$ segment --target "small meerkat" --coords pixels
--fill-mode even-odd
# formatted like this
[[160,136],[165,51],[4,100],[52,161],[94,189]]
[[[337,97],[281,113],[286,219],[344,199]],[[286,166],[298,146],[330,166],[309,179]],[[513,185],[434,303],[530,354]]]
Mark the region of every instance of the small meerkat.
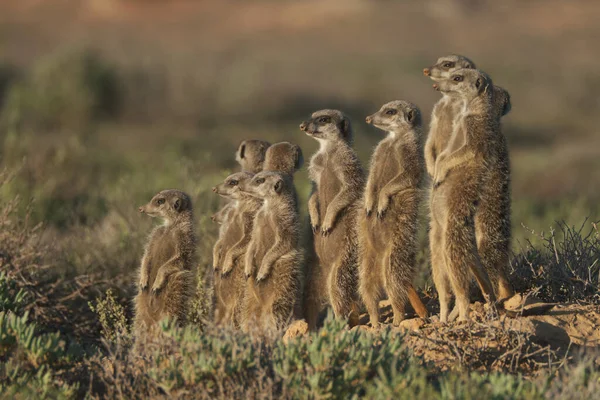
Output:
[[219,185],[213,188],[214,192],[230,200],[230,212],[226,223],[222,225],[219,238],[213,249],[213,264],[215,280],[214,291],[215,301],[215,323],[232,326],[239,327],[246,280],[244,273],[244,256],[252,234],[254,217],[261,205],[262,201],[240,190],[241,186],[252,179],[255,174],[248,172],[239,172],[229,176]]
[[138,285],[139,291],[135,299],[135,314],[134,329],[138,337],[148,331],[153,329],[159,321],[165,317],[177,318],[180,324],[184,323],[187,317],[188,303],[195,293],[196,247],[197,241],[195,233],[191,199],[188,195],[179,190],[163,190],[154,196],[150,202],[143,206],[139,207],[139,211],[153,217],[160,217],[165,223],[154,229],[151,233],[142,258]]
[[309,175],[313,185],[313,190],[308,203],[308,210],[314,234],[314,248],[318,263],[309,266],[305,298],[305,314],[310,328],[315,330],[320,313],[327,305],[331,305],[337,318],[349,319],[351,325],[357,323],[358,311],[358,262],[356,222],[360,199],[364,184],[364,174],[358,158],[352,146],[352,132],[349,119],[338,110],[321,110],[312,114],[311,119],[302,123],[299,128],[320,143],[320,149],[310,160]]
[[[267,149],[271,146],[269,142],[263,140],[253,139],[245,140],[240,143],[236,151],[235,158],[241,167],[241,172],[249,172],[254,174],[263,170]],[[212,221],[220,224],[225,220],[230,211],[231,205],[227,202],[219,211],[211,216]]]
[[498,86],[494,86],[494,110],[498,125],[497,136],[493,141],[496,145],[497,156],[495,164],[488,163],[487,173],[482,186],[480,203],[475,216],[475,222],[477,246],[482,263],[488,273],[498,300],[506,300],[514,295],[514,290],[507,278],[506,269],[509,265],[510,245],[512,233],[511,220],[510,158],[506,139],[501,130],[500,121],[501,117],[507,114],[511,110],[510,95],[506,90]]
[[301,148],[297,145],[287,142],[280,142],[272,145],[267,148],[263,165],[263,171],[275,171],[284,173],[293,176],[294,173],[301,169],[304,163],[304,158]]
[[494,141],[499,137],[498,132],[499,126],[494,109],[494,93],[491,78],[481,71],[473,69],[461,69],[453,72],[447,79],[437,81],[434,88],[462,101],[463,109],[456,117],[452,135],[447,147],[439,156],[435,166],[433,190],[431,194],[432,226],[431,239],[432,266],[434,282],[440,299],[440,320],[445,323],[448,319],[449,301],[451,290],[456,296],[456,308],[460,320],[467,320],[469,316],[469,284],[471,271],[478,283],[486,300],[494,304],[496,299],[487,273],[481,262],[477,249],[474,220],[480,201],[480,193],[487,170],[487,163],[496,163],[497,153]]
[[388,132],[388,136],[378,144],[371,159],[371,166],[358,219],[358,233],[360,253],[359,260],[359,291],[369,313],[372,326],[376,328],[379,324],[379,302],[384,289],[391,301],[394,315],[394,325],[398,325],[404,318],[406,301],[410,300],[419,317],[428,318],[428,313],[413,286],[417,248],[418,212],[421,199],[421,185],[424,172],[424,162],[421,147],[421,115],[417,105],[404,101],[392,101],[382,106],[378,112],[366,118],[366,122],[380,129]]
[[257,173],[263,170],[266,152],[270,145],[268,141],[253,139],[251,140],[246,140],[241,142],[236,153],[236,160],[242,168],[242,171],[247,172]]
[[[437,158],[446,147],[451,136],[455,117],[461,109],[461,100],[442,92],[442,97],[434,106],[432,113],[429,132],[424,148],[427,173],[433,178],[435,163]],[[450,55],[438,58],[437,62],[432,66],[423,70],[423,74],[436,82],[447,78],[450,74],[459,69],[464,68],[476,68],[474,63],[469,59],[460,55]]]
[[270,171],[265,171],[255,175],[250,181],[246,181],[240,189],[244,192],[261,200],[262,204],[254,219],[252,236],[245,254],[244,264],[247,281],[242,317],[242,330],[249,331],[256,327],[259,331],[275,331],[283,328],[290,322],[301,296],[302,286],[302,254],[299,248],[299,217],[294,198],[293,183],[289,175]]
[[[506,271],[509,261],[511,231],[510,210],[510,168],[507,144],[504,135],[499,130],[498,147],[499,155],[497,165],[489,165],[488,175],[482,188],[482,194],[479,208],[475,218],[477,243],[482,262],[488,274],[498,298],[505,299],[514,296],[514,291],[507,278]],[[442,97],[436,104],[433,109],[429,132],[425,147],[425,156],[427,171],[432,178],[436,159],[446,147],[451,136],[455,117],[462,109],[462,103],[461,99],[442,93]],[[454,71],[462,68],[475,69],[475,63],[463,55],[448,55],[438,59],[436,64],[423,70],[424,75],[435,81],[447,79]],[[494,86],[494,108],[498,119],[507,114],[511,110],[510,96],[504,89],[498,86]],[[433,229],[430,229],[430,242]]]

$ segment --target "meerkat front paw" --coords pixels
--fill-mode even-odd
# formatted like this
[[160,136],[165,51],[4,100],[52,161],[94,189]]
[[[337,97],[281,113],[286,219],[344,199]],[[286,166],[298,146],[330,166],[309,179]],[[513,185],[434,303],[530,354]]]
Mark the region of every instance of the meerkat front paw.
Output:
[[258,283],[264,281],[268,276],[268,270],[265,268],[264,268],[260,270],[259,271],[256,278],[256,282]]
[[233,268],[234,263],[234,259],[232,257],[228,256],[224,259],[222,271],[221,273],[223,277],[224,276],[230,273]]
[[313,234],[317,234],[317,233],[319,230],[319,225],[315,225],[311,224],[311,226]]
[[330,215],[326,215],[326,216],[323,223],[321,227],[321,232],[323,236],[326,236],[330,234],[333,228],[334,223],[333,219]]
[[389,196],[385,195],[382,195],[379,200],[379,204],[377,210],[377,216],[379,220],[383,219],[387,210],[389,206]]
[[370,217],[373,211],[374,207],[374,201],[372,197],[371,196],[367,196],[365,200],[365,208],[366,216],[369,217]]
[[147,289],[148,287],[148,277],[144,277],[146,278],[141,278],[138,284],[140,292],[141,291],[143,291]]
[[156,295],[162,289],[164,285],[164,281],[159,281],[157,280],[152,287],[152,294]]

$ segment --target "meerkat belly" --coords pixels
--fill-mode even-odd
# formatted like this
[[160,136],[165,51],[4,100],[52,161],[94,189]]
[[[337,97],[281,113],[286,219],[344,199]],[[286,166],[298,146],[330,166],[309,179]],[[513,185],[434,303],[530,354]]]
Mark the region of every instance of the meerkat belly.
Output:
[[149,255],[150,269],[149,280],[150,288],[153,284],[159,269],[162,266],[168,261],[175,255],[175,248],[173,244],[170,240],[161,238],[159,244],[155,246],[152,246],[153,250]]
[[275,236],[275,232],[270,225],[267,220],[256,221],[261,227],[260,231],[261,239],[260,243],[257,249],[255,256],[255,262],[258,268],[259,267],[268,251],[274,244],[273,239]]

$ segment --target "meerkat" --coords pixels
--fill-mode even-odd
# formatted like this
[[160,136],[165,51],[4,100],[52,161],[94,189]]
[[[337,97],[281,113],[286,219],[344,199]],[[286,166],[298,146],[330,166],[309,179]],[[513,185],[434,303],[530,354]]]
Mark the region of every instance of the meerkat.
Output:
[[501,130],[500,121],[501,117],[507,114],[511,110],[510,95],[506,90],[498,86],[494,86],[494,104],[493,109],[498,125],[497,135],[494,139],[497,155],[494,163],[488,162],[487,173],[482,186],[479,205],[475,217],[476,238],[478,251],[483,265],[487,272],[499,301],[508,299],[514,295],[514,290],[507,277],[506,269],[509,264],[512,231],[511,224],[511,191],[510,179],[511,175],[509,153],[506,139]]
[[220,236],[213,249],[213,264],[215,279],[214,298],[215,308],[215,323],[219,325],[226,325],[239,328],[246,279],[244,273],[244,256],[252,234],[254,217],[261,205],[262,201],[240,190],[241,186],[252,179],[254,174],[247,172],[238,172],[227,177],[224,182],[213,188],[214,192],[226,198],[231,200],[230,206],[231,210]]
[[[514,296],[514,291],[508,280],[505,269],[508,265],[510,249],[511,228],[510,213],[510,169],[507,144],[504,135],[499,130],[498,146],[499,156],[497,165],[489,165],[488,175],[482,188],[482,194],[479,208],[475,218],[476,222],[476,234],[478,249],[483,265],[486,269],[499,299],[506,299]],[[434,107],[432,114],[429,132],[425,147],[425,157],[428,174],[433,177],[436,159],[446,147],[451,136],[455,117],[462,109],[461,99],[442,93],[442,97]],[[450,55],[439,58],[434,65],[423,70],[424,75],[435,81],[447,79],[450,74],[461,68],[476,69],[475,63],[466,57],[459,55]],[[498,120],[509,112],[511,108],[510,97],[504,89],[498,86],[494,86],[494,109]],[[430,229],[430,243],[433,230]]]
[[495,303],[496,298],[487,273],[481,262],[477,248],[475,233],[475,217],[480,201],[480,193],[487,170],[487,163],[495,164],[497,158],[496,143],[498,136],[499,125],[494,110],[494,93],[491,78],[481,71],[473,69],[461,69],[454,72],[447,78],[434,85],[435,89],[461,100],[464,109],[456,117],[452,135],[447,147],[436,160],[433,189],[431,195],[432,225],[431,244],[433,277],[440,301],[440,320],[445,323],[448,319],[449,301],[451,290],[456,296],[456,309],[460,320],[469,320],[469,270],[473,273],[488,303]]
[[311,119],[302,123],[299,128],[320,143],[320,150],[311,157],[309,175],[314,187],[308,203],[309,215],[314,234],[314,248],[318,262],[309,267],[306,285],[307,291],[305,295],[305,314],[310,328],[315,330],[320,312],[328,305],[332,307],[336,318],[345,318],[352,325],[357,323],[358,303],[358,259],[356,222],[360,199],[364,183],[364,174],[358,158],[352,147],[352,132],[349,119],[338,110],[321,110],[312,114]]
[[150,202],[143,206],[139,207],[139,211],[153,217],[160,217],[165,223],[154,229],[150,235],[141,262],[139,273],[138,293],[135,299],[135,314],[134,329],[138,337],[153,329],[159,321],[165,317],[176,318],[181,325],[186,319],[189,299],[193,298],[195,292],[196,247],[197,241],[195,232],[191,200],[189,196],[180,190],[163,190],[154,196]]
[[[235,154],[235,158],[241,168],[241,172],[249,172],[254,174],[263,170],[267,149],[272,145],[268,142],[263,140],[253,139],[242,141],[238,147]],[[225,221],[231,210],[231,207],[230,203],[226,203],[219,211],[211,216],[211,220],[216,223],[220,224]]]
[[377,327],[379,323],[379,301],[384,289],[391,301],[394,315],[394,325],[398,325],[404,318],[406,302],[410,299],[414,309],[421,318],[428,318],[428,313],[412,284],[415,274],[417,246],[418,214],[421,197],[421,185],[424,172],[424,161],[421,149],[421,112],[415,105],[405,101],[392,101],[382,106],[378,112],[366,118],[366,122],[388,132],[388,136],[380,142],[374,152],[358,219],[359,257],[359,292],[369,313],[372,326]]
[[287,142],[279,142],[268,147],[266,151],[262,171],[275,171],[287,174],[293,177],[294,173],[301,169],[304,163],[304,158],[301,148],[297,145]]
[[288,174],[265,171],[255,175],[250,181],[246,181],[240,189],[244,192],[261,200],[262,204],[254,219],[252,236],[245,254],[244,264],[247,281],[242,317],[242,329],[247,332],[255,328],[262,332],[280,330],[290,322],[301,296],[302,284],[302,254],[299,248],[299,218],[294,198],[293,183]]

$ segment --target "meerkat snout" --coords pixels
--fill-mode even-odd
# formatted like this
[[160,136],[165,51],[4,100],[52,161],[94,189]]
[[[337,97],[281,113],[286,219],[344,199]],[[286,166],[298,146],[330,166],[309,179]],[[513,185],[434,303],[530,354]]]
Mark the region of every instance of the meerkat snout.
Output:
[[302,122],[299,126],[302,131],[306,131],[307,130],[307,126],[308,126],[307,122]]
[[430,70],[429,68],[425,68],[423,69],[423,73],[425,76],[429,76],[430,74]]
[[217,191],[217,187],[216,186],[212,188],[212,191],[216,193]]
[[371,124],[373,119],[372,116],[367,116],[365,119],[366,123]]
[[139,206],[141,207],[138,207],[138,211],[141,213],[145,212],[144,211],[144,210],[143,206]]
[[438,85],[437,84],[433,84],[432,86],[434,90],[435,89],[437,91],[441,90],[440,89]]

